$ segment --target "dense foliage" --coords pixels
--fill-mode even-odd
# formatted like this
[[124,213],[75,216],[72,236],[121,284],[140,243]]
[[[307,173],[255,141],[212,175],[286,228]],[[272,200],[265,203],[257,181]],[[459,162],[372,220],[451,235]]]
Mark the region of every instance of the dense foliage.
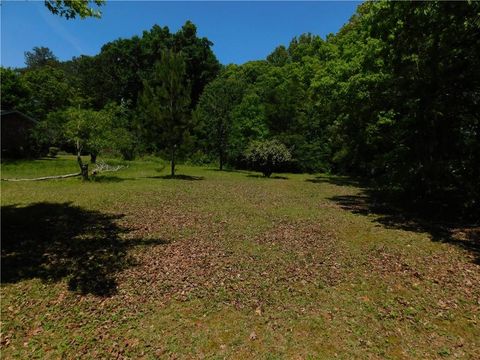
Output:
[[291,160],[291,154],[284,144],[281,143],[276,140],[268,140],[266,141],[253,141],[247,148],[245,152],[245,157],[248,164],[252,169],[262,172],[265,177],[270,177],[273,172],[280,170]]
[[[230,127],[239,129],[225,152],[232,155],[228,161],[237,166],[242,164],[236,153],[235,139],[241,139],[240,133],[252,133],[251,123],[258,133],[248,140],[277,139],[291,148],[297,169],[301,171],[325,171],[358,175],[389,191],[398,192],[407,199],[430,204],[437,210],[441,210],[438,205],[454,207],[449,209],[463,213],[479,207],[480,191],[480,67],[478,55],[480,51],[480,4],[476,2],[368,2],[361,5],[357,12],[338,34],[328,36],[326,40],[308,33],[292,40],[288,47],[280,46],[263,61],[250,62],[241,66],[230,66],[223,70],[222,77],[245,83],[241,104],[249,103],[243,109],[249,115],[238,118],[241,105],[232,106],[229,114],[232,120]],[[242,140],[236,143],[244,147],[250,142]]]
[[[234,167],[249,166],[245,156],[248,145],[253,141],[275,140],[285,145],[293,157],[288,163],[289,170],[309,172],[321,171],[352,174],[367,178],[380,187],[407,195],[409,199],[434,204],[453,204],[461,214],[479,207],[480,191],[480,62],[480,2],[386,2],[363,3],[352,18],[339,32],[324,39],[312,34],[304,34],[292,40],[289,45],[277,47],[266,59],[221,68],[213,53],[209,39],[197,37],[195,24],[188,22],[175,34],[157,25],[141,35],[104,44],[99,55],[78,57],[66,62],[58,62],[48,49],[37,48],[27,56],[27,69],[2,69],[2,108],[16,108],[43,121],[51,120],[51,114],[72,107],[101,111],[110,106],[122,107],[121,134],[122,154],[129,159],[136,153],[172,151],[173,144],[177,145],[180,158],[213,162]],[[164,104],[168,91],[161,85],[169,76],[178,83],[175,98],[181,109],[181,116],[171,116],[171,110]],[[175,75],[158,63],[167,54],[177,54],[182,63],[170,69],[183,69]],[[180,129],[181,136],[172,130],[170,122]]]
[[93,17],[97,18],[101,17],[101,11],[97,8],[104,4],[106,0],[44,0],[45,7],[54,14],[63,17],[67,19],[73,19],[77,17],[77,16],[83,19],[89,17]]

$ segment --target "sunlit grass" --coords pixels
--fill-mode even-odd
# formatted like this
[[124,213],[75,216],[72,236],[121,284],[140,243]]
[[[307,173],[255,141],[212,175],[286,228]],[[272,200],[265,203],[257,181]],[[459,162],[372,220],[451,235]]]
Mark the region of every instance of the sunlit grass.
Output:
[[[168,179],[164,162],[153,158],[124,163],[128,167],[114,173],[107,173],[88,183],[77,178],[41,182],[2,182],[2,207],[10,218],[18,222],[17,234],[3,231],[9,227],[2,220],[2,239],[35,239],[40,231],[47,243],[37,255],[46,268],[24,268],[17,264],[24,272],[15,272],[14,269],[4,275],[4,256],[16,256],[2,252],[2,358],[119,357],[141,358],[475,358],[480,353],[479,269],[470,253],[452,245],[431,241],[430,233],[385,226],[377,221],[378,214],[351,212],[332,199],[336,196],[357,196],[362,190],[346,182],[346,178],[321,177],[321,182],[312,174],[278,174],[288,179],[265,179],[245,171],[220,172],[208,167],[178,166],[177,173],[184,177]],[[98,270],[82,266],[82,253],[55,279],[48,277],[59,263],[52,263],[47,250],[49,236],[64,247],[55,248],[58,261],[72,261],[72,256],[61,249],[69,249],[73,241],[101,239],[126,241],[129,261],[105,275],[112,276],[118,289],[112,295],[100,296],[87,282],[85,294],[69,287],[79,270],[95,275],[95,271],[103,271],[104,259],[124,259],[110,249],[101,249],[101,240],[91,257],[99,256]],[[76,172],[76,163],[73,156],[2,164],[2,178],[37,177]],[[42,212],[42,209],[65,209],[88,224],[89,232],[82,233],[82,224],[76,227],[75,218]],[[16,214],[35,214],[33,219],[18,218]],[[3,278],[13,271],[17,278]],[[22,229],[21,223],[30,224],[28,229]]]

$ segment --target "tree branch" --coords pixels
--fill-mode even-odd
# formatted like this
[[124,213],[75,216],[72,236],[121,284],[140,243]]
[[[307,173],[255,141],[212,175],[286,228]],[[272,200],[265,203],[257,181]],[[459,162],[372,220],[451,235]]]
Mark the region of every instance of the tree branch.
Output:
[[8,179],[0,179],[3,181],[10,181],[14,182],[21,181],[37,181],[55,179],[60,179],[79,176],[82,174],[80,173],[74,173],[72,174],[61,175],[55,176],[50,176],[35,178],[28,178],[18,179],[14,178]]

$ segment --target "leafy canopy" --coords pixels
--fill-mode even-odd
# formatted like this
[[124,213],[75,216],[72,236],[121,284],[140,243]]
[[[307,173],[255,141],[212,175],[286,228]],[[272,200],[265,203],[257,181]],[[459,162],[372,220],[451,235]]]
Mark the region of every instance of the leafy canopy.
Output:
[[89,17],[101,18],[101,12],[98,8],[107,2],[104,0],[44,0],[45,5],[48,9],[52,13],[61,17],[65,17],[67,19],[73,19],[78,16],[83,19]]

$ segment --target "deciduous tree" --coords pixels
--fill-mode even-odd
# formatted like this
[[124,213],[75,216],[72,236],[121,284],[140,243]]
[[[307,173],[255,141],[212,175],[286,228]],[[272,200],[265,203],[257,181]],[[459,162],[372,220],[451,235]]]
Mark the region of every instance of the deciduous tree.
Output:
[[97,8],[101,6],[107,1],[103,0],[44,0],[45,5],[53,14],[58,15],[67,19],[73,19],[78,16],[83,19],[89,17],[101,18],[101,11]]
[[244,92],[245,84],[233,78],[229,78],[219,77],[206,86],[198,104],[195,114],[197,120],[201,122],[205,142],[217,153],[219,160],[219,166],[221,171],[226,162],[226,158],[228,151],[232,129],[232,116],[233,110],[241,100]]

